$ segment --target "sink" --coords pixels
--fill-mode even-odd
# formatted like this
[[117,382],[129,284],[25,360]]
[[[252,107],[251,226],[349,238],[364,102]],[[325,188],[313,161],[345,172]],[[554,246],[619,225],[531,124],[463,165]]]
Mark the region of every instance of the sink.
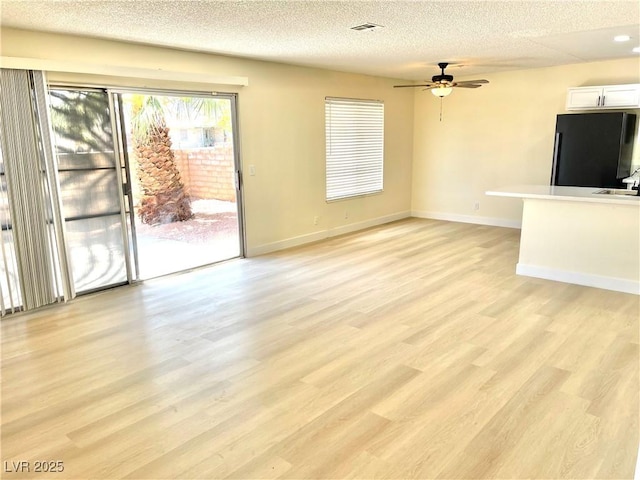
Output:
[[633,190],[623,189],[607,188],[609,189],[602,189],[595,192],[593,193],[596,194],[616,195],[621,196],[637,196],[637,191]]

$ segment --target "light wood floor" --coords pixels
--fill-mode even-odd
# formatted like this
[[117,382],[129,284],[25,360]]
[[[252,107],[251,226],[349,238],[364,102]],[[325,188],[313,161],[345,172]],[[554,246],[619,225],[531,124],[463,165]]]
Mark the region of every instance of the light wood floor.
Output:
[[323,478],[572,478],[632,479],[638,450],[639,384],[638,322],[640,307],[638,296],[515,276],[519,230],[410,219],[325,242],[110,291],[2,321],[2,469],[18,461],[63,460],[62,474],[4,473],[2,478],[148,478],[318,479]]

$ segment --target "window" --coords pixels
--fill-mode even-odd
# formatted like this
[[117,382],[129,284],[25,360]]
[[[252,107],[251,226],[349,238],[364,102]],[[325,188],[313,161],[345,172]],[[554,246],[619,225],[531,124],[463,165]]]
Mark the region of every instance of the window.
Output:
[[383,188],[384,111],[384,104],[380,101],[334,98],[326,97],[325,102],[326,134],[326,197],[327,201],[382,192]]
[[215,129],[212,127],[207,127],[202,129],[202,146],[205,147],[213,147],[215,144]]

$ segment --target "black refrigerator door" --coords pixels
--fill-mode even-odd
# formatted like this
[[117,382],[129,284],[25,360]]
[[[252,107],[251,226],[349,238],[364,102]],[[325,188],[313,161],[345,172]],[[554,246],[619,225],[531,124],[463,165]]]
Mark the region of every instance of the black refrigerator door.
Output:
[[613,113],[577,114],[557,115],[554,167],[552,174],[552,184],[567,186],[602,187],[617,187],[621,185],[618,179],[618,165],[620,158],[623,139],[623,129],[626,118],[624,113]]

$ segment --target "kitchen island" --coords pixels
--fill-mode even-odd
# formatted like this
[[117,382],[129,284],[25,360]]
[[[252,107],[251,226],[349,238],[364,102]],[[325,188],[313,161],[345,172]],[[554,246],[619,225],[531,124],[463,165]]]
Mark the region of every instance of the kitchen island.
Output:
[[487,191],[486,195],[521,198],[523,203],[522,225],[519,258],[516,268],[517,274],[595,287],[640,295],[640,197],[631,195],[596,193],[604,190],[600,188],[529,185],[520,185]]

